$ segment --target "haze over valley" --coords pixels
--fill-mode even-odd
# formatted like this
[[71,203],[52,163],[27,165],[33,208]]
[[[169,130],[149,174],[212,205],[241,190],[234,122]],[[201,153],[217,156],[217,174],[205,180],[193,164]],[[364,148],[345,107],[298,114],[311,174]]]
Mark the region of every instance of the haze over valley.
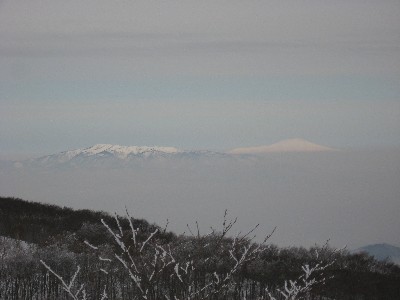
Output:
[[[146,147],[99,144],[86,148],[71,150],[42,157],[5,164],[0,168],[0,189],[2,194],[42,202],[77,208],[87,208],[123,214],[126,206],[132,214],[161,225],[169,219],[170,229],[178,233],[187,231],[186,225],[198,220],[202,230],[207,231],[210,226],[218,227],[225,209],[229,210],[230,215],[238,217],[238,230],[244,231],[259,223],[259,238],[277,226],[277,231],[270,241],[282,246],[297,245],[310,246],[316,243],[320,244],[328,240],[337,247],[347,245],[352,249],[369,244],[385,242],[396,245],[400,244],[398,232],[400,204],[398,200],[400,189],[398,183],[400,164],[400,153],[399,149],[383,150],[343,150],[330,148],[299,139],[290,139],[268,146],[246,148],[252,151],[227,151],[223,152],[209,151],[181,150],[174,147]],[[251,149],[267,149],[263,153]]]

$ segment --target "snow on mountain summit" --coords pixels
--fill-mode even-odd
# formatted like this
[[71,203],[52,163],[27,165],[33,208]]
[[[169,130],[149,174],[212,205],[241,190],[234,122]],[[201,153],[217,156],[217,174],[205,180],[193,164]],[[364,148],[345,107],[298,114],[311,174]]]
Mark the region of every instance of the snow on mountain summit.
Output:
[[[178,149],[173,147],[160,147],[156,146],[152,147],[146,146],[125,146],[106,144],[96,144],[96,145],[82,150],[79,152],[88,155],[96,155],[102,153],[109,153],[114,155],[120,158],[125,158],[129,155],[133,154],[134,155],[148,153],[157,153],[155,152],[172,154],[182,152]],[[77,150],[72,150],[75,151]]]
[[145,157],[161,155],[167,155],[181,153],[182,151],[176,148],[172,147],[160,147],[156,146],[152,147],[146,146],[126,146],[107,144],[96,144],[96,145],[86,148],[65,151],[60,153],[46,156],[40,158],[35,161],[44,162],[56,162],[61,163],[69,161],[78,158],[95,158],[114,157],[120,159],[125,159],[132,156],[141,156]]
[[236,154],[258,154],[280,152],[311,152],[332,151],[336,150],[334,149],[312,143],[302,139],[292,139],[279,142],[269,146],[265,146],[241,148],[237,148],[227,152],[218,152],[206,150],[183,150],[173,147],[147,146],[125,146],[109,144],[97,144],[90,147],[66,151],[22,162],[23,165],[55,166],[66,163],[66,165],[70,163],[73,165],[88,164],[96,165],[105,163],[111,165],[119,161],[123,163],[130,161],[137,162],[143,159],[157,160],[182,159],[206,160],[207,159],[237,159]]

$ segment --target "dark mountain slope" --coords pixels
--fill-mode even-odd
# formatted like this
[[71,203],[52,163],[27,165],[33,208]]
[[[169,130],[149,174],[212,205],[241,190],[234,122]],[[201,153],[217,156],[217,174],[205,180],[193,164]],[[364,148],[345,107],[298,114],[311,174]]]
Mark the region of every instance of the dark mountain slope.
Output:
[[[86,228],[91,227],[102,226],[99,220],[103,219],[109,224],[113,224],[114,217],[104,212],[97,212],[89,210],[74,210],[70,208],[64,208],[53,205],[31,202],[20,199],[8,197],[0,197],[0,235],[22,240],[30,243],[43,244],[51,238],[58,235],[62,236],[68,232],[75,233]],[[141,228],[141,232],[153,231],[156,226],[150,224],[144,220],[136,219],[133,221],[135,228]],[[121,222],[126,225],[128,220],[121,218]],[[85,234],[90,234],[90,230],[85,230]],[[99,243],[105,242],[105,237],[104,240],[98,240]],[[101,239],[101,235],[97,235],[97,239]],[[168,236],[173,236],[169,232]]]
[[[46,273],[40,262],[41,258],[59,270],[67,278],[75,272],[76,264],[85,266],[82,270],[83,275],[91,279],[87,282],[93,296],[101,290],[97,287],[107,281],[112,282],[108,286],[110,296],[119,291],[125,291],[121,287],[133,286],[123,271],[115,265],[111,274],[105,275],[97,270],[104,263],[98,261],[97,254],[84,244],[85,239],[100,248],[109,258],[116,251],[114,239],[109,235],[99,220],[103,219],[117,232],[114,217],[106,213],[87,210],[75,210],[45,204],[30,202],[19,199],[2,197],[0,201],[0,235],[16,238],[36,244],[20,255],[14,250],[0,260],[0,282],[7,282],[11,290],[0,284],[0,299],[32,299],[23,297],[32,286],[43,294],[42,299],[68,299],[61,295],[62,289],[52,276],[53,285],[48,285]],[[263,291],[265,287],[278,287],[286,280],[297,278],[301,273],[301,266],[315,263],[315,253],[317,249],[321,255],[319,259],[326,262],[332,260],[332,265],[324,271],[327,281],[325,285],[315,286],[313,299],[358,299],[362,300],[373,299],[400,299],[400,268],[389,262],[380,262],[365,253],[352,254],[347,251],[337,252],[328,247],[306,249],[299,247],[279,248],[273,245],[267,245],[260,256],[255,258],[240,269],[236,275],[243,287],[250,282],[252,287],[257,287]],[[179,236],[161,231],[160,242],[167,244],[179,254],[178,259],[188,251],[191,256],[197,248],[193,248],[191,242],[197,237]],[[225,237],[221,242],[221,249],[212,254],[219,267],[224,268],[229,264],[229,255],[222,255],[224,248],[232,243],[231,239]],[[148,235],[158,227],[143,220],[133,220],[135,229],[139,227],[144,235]],[[259,299],[259,290],[250,288],[247,299]],[[152,259],[154,255],[153,248],[149,247],[143,252],[143,256]],[[126,294],[111,299],[132,299],[132,295]],[[124,229],[129,227],[127,220],[120,217],[121,224]],[[21,279],[28,284],[21,286]]]

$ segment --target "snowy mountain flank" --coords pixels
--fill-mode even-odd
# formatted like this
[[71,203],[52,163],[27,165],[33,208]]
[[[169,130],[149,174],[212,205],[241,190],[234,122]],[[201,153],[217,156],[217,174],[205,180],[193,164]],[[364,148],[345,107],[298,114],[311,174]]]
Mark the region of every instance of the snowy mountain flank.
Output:
[[230,154],[256,154],[269,153],[292,152],[313,152],[334,151],[338,150],[331,148],[313,143],[303,139],[295,138],[293,139],[289,139],[278,142],[271,145],[267,145],[254,147],[250,147],[236,148],[229,151]]
[[[183,151],[173,147],[164,147],[132,146],[124,146],[108,144],[97,144],[93,146],[88,148],[72,150],[63,152],[59,154],[55,154],[59,159],[61,161],[67,161],[79,156],[85,157],[98,156],[100,157],[105,156],[113,156],[121,159],[125,159],[132,155],[143,156],[147,157],[156,154],[171,154],[182,153]],[[46,156],[41,159],[44,159],[47,157],[52,157],[53,155],[49,156]]]
[[82,165],[93,166],[121,166],[125,164],[134,163],[162,161],[193,160],[213,158],[230,157],[229,155],[222,152],[217,152],[205,150],[183,150],[173,147],[151,146],[126,146],[107,144],[97,144],[90,147],[65,151],[24,161],[14,162],[14,167],[19,168],[26,167],[71,166],[78,166]]

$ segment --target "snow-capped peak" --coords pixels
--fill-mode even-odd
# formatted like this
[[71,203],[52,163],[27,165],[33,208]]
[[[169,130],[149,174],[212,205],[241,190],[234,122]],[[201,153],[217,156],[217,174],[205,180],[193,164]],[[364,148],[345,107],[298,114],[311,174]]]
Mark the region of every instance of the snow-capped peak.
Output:
[[95,155],[101,153],[106,152],[117,155],[119,157],[125,157],[131,154],[135,155],[149,152],[152,153],[157,152],[162,153],[166,153],[171,154],[181,152],[179,149],[172,147],[162,147],[156,146],[152,147],[146,146],[124,146],[108,144],[97,144],[91,147],[83,149],[81,152],[88,155]]
[[82,155],[86,157],[95,156],[103,156],[108,154],[123,159],[127,158],[130,155],[139,155],[164,154],[173,154],[183,152],[177,148],[171,147],[161,147],[155,146],[151,147],[147,146],[126,146],[107,144],[96,144],[96,145],[86,148],[66,151],[61,153],[58,156],[58,160],[63,161],[67,161],[77,156]]

